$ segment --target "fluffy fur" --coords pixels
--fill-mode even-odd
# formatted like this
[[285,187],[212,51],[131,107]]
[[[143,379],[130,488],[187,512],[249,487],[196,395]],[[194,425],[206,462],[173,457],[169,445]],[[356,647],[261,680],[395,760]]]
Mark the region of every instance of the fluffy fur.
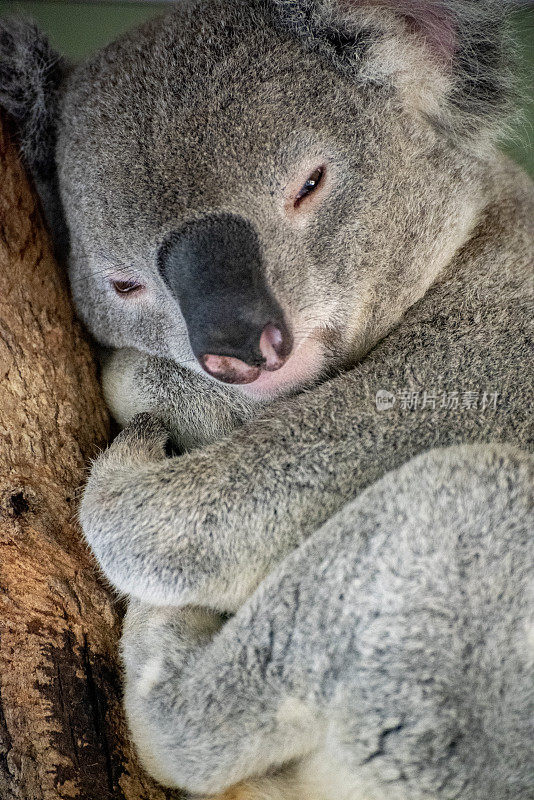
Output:
[[4,108],[18,125],[19,137],[22,152],[29,167],[45,177],[55,171],[53,152],[55,146],[59,88],[64,74],[65,66],[63,60],[50,46],[46,37],[36,27],[15,18],[1,21],[0,28],[0,97]]
[[[167,785],[184,787],[202,797],[223,791],[225,800],[526,800],[534,799],[532,553],[531,371],[534,191],[527,178],[493,148],[509,105],[509,68],[502,5],[491,2],[340,0],[191,1],[123,38],[54,83],[49,119],[56,120],[51,139],[31,103],[17,103],[40,74],[31,56],[19,70],[30,32],[4,24],[0,102],[18,113],[26,153],[47,151],[69,227],[71,287],[78,311],[104,352],[103,373],[107,401],[125,430],[93,466],[80,511],[85,534],[108,580],[131,599],[122,643],[126,680],[125,704],[134,740],[149,771]],[[257,238],[263,279],[295,333],[296,351],[264,389],[220,385],[204,374],[191,348],[186,319],[157,266],[162,246],[188,225],[221,213],[246,221]],[[298,215],[288,198],[320,163],[327,167],[323,191]],[[111,286],[116,279],[133,279],[145,288],[139,294],[119,298]]]
[[0,106],[8,112],[16,130],[23,158],[34,179],[42,201],[44,213],[54,233],[55,243],[59,254],[65,256],[68,246],[68,238],[59,196],[57,181],[57,168],[54,156],[56,141],[58,112],[61,89],[68,70],[65,60],[52,49],[46,37],[35,25],[13,17],[0,20]]

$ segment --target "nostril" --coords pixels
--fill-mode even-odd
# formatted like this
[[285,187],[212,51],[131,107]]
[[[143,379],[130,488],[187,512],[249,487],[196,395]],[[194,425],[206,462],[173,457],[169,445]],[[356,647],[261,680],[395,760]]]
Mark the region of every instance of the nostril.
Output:
[[290,350],[288,340],[280,328],[270,323],[263,329],[260,340],[260,350],[265,362],[264,368],[269,371],[274,371],[280,368],[285,362]]
[[233,357],[207,354],[199,359],[201,364],[205,371],[213,377],[225,383],[232,384],[247,384],[256,380],[260,373],[260,368],[256,366],[252,366],[247,364],[241,360]]
[[270,322],[264,329],[262,333],[262,338],[267,345],[272,347],[277,354],[280,355],[282,351],[284,342],[282,331]]

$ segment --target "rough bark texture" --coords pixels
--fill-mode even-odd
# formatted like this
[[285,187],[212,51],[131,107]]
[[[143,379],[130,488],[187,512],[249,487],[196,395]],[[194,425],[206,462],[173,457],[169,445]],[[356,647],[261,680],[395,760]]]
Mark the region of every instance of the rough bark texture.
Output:
[[66,281],[55,263],[34,196],[18,160],[15,147],[0,119],[0,799],[5,800],[49,800],[63,798],[138,800],[159,800],[171,796],[145,777],[128,744],[120,701],[121,690],[117,656],[120,616],[81,539],[76,522],[76,498],[89,460],[108,437],[108,418],[102,401],[90,350],[70,305]]

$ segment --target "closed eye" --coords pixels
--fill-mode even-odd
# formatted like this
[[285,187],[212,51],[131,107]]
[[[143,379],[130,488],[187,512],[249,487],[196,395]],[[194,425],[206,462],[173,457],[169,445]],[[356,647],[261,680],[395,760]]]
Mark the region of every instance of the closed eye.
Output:
[[112,280],[111,284],[114,289],[118,294],[123,295],[129,294],[141,291],[144,287],[142,284],[134,280]]

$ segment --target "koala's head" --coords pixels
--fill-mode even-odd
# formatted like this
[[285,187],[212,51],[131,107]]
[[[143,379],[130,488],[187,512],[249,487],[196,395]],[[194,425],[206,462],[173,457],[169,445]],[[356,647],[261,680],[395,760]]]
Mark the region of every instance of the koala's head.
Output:
[[[23,83],[25,91],[41,92],[38,108],[15,106],[13,90],[0,89],[0,99],[19,121],[27,159],[42,165],[45,141],[69,229],[71,287],[79,313],[98,342],[111,347],[126,346],[169,358],[259,398],[274,397],[354,362],[399,321],[404,311],[427,291],[472,229],[482,202],[481,176],[492,153],[492,136],[507,99],[501,4],[482,0],[253,0],[193,0],[121,39],[69,73],[23,69],[0,80]],[[17,48],[8,42],[5,28],[0,40],[4,53]]]

